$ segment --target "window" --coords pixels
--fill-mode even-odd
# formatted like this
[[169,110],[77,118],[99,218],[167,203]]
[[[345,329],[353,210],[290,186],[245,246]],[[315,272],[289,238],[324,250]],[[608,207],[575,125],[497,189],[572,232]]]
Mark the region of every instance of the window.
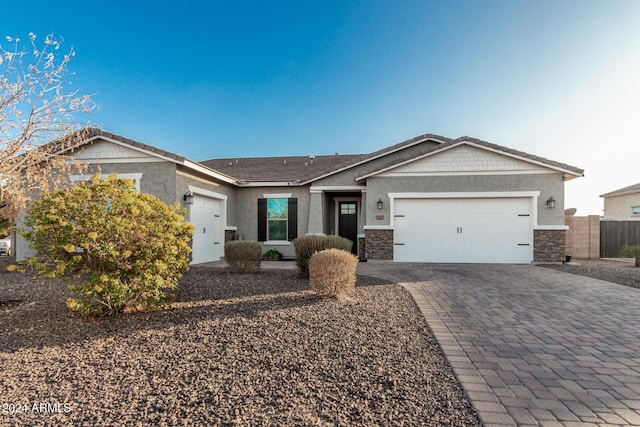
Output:
[[640,215],[640,206],[635,206],[631,208],[632,210],[632,215]]
[[340,214],[343,215],[352,215],[356,214],[356,208],[357,204],[355,203],[340,203]]
[[286,197],[275,197],[271,198],[264,198],[258,199],[258,241],[291,241],[297,237],[297,199]]
[[288,206],[288,199],[267,199],[267,219],[268,223],[267,232],[267,240],[287,240]]

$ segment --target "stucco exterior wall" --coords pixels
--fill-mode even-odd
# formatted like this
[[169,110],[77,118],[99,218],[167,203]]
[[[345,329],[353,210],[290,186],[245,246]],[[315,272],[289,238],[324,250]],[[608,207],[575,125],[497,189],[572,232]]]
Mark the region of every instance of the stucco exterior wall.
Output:
[[343,172],[315,181],[312,186],[345,186],[362,185],[362,183],[356,183],[356,179],[392,164],[399,159],[410,159],[426,153],[435,146],[440,144],[432,141],[427,141],[405,149],[395,153],[389,154],[383,157],[349,169]]
[[[541,191],[538,200],[538,225],[564,225],[564,182],[560,173],[554,174],[495,175],[479,175],[403,177],[372,177],[367,180],[367,188],[366,219],[367,225],[390,225],[390,204],[389,193],[413,192],[496,192],[519,191]],[[546,201],[551,195],[557,201],[554,209],[547,208]],[[380,198],[383,202],[384,206],[382,210],[377,210],[377,202]]]
[[621,220],[640,220],[640,215],[632,215],[632,207],[640,207],[640,193],[635,194],[630,194],[604,198],[604,217],[608,219]]
[[[291,197],[298,199],[298,212],[297,216],[298,226],[298,236],[302,236],[308,233],[310,197],[309,186],[301,187],[280,187],[238,188],[235,192],[235,208],[238,212],[236,224],[238,228],[237,233],[238,238],[244,240],[257,241],[257,225],[258,199],[264,197],[269,194],[291,194]],[[295,256],[295,251],[292,243],[279,245],[263,244],[263,252],[273,248],[277,249],[286,257],[291,257]]]
[[225,226],[237,226],[236,204],[235,202],[236,188],[222,182],[216,182],[212,178],[191,171],[178,165],[176,177],[176,187],[175,192],[177,201],[185,208],[187,208],[183,195],[189,191],[189,186],[196,187],[208,191],[220,194],[227,196],[226,207],[226,222]]
[[85,174],[92,175],[99,172],[103,175],[107,176],[113,173],[128,174],[142,173],[142,177],[140,181],[140,192],[154,195],[166,203],[171,204],[177,202],[176,191],[176,164],[169,162],[154,162],[150,163],[142,162],[137,162],[133,163],[107,163],[93,164],[89,165],[88,170]]

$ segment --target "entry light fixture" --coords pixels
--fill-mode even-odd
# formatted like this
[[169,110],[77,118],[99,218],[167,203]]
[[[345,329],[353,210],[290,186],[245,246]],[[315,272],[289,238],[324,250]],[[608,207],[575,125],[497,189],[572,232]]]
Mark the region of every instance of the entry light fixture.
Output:
[[192,191],[189,191],[183,195],[185,201],[187,205],[193,205],[194,201],[194,195]]
[[383,199],[379,199],[377,203],[377,206],[378,210],[382,210],[384,205],[383,201],[381,200]]
[[552,209],[555,208],[556,200],[552,197],[554,196],[550,196],[547,200],[546,203],[548,208]]

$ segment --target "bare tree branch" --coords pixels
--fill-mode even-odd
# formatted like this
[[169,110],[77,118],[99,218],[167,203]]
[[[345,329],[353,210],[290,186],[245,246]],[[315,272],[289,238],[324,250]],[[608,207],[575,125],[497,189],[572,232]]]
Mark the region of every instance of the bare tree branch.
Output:
[[39,44],[35,34],[29,33],[29,40],[26,44],[18,38],[6,37],[6,44],[0,40],[0,202],[5,217],[14,222],[19,211],[25,208],[30,198],[41,191],[47,191],[67,183],[69,175],[83,169],[82,164],[62,155],[80,145],[93,130],[77,120],[77,116],[88,113],[96,107],[89,95],[79,95],[77,90],[69,90],[69,64],[75,53],[72,47],[64,54],[60,53],[61,41],[50,34]]

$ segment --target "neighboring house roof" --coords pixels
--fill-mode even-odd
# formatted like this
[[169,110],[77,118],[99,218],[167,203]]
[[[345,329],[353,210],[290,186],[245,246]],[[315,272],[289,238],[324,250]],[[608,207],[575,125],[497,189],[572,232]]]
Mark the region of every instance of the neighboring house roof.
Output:
[[599,197],[612,197],[625,195],[637,193],[640,193],[640,183],[632,185],[611,192],[600,195]]

